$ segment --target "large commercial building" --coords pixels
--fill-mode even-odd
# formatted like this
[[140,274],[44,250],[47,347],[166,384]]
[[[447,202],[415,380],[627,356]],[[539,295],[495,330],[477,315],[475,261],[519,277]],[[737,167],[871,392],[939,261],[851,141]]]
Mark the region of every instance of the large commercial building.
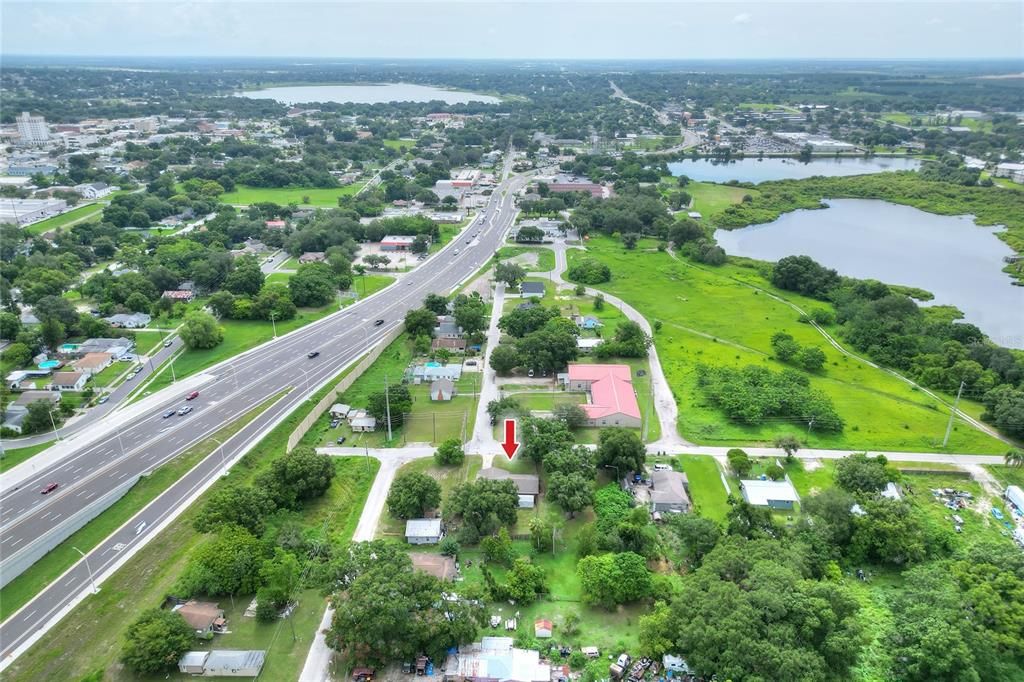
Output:
[[587,415],[587,423],[591,426],[619,426],[633,428],[639,428],[642,424],[642,417],[636,396],[631,381],[631,370],[628,365],[610,364],[570,364],[565,379],[568,390],[588,392],[589,402],[580,406]]
[[0,200],[0,224],[9,224],[26,225],[59,214],[67,209],[67,201],[54,199],[21,199],[5,197]]
[[49,140],[49,130],[44,118],[41,116],[32,116],[27,112],[23,112],[16,120],[17,128],[22,144],[42,144]]

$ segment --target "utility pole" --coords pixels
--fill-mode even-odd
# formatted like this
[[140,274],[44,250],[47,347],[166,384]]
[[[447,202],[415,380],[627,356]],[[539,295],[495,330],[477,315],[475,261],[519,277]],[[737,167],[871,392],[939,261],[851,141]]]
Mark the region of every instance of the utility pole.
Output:
[[170,368],[172,375],[172,383],[176,383],[176,378],[174,370],[174,359],[173,356],[170,360]]
[[962,391],[965,385],[965,381],[961,381],[954,403],[951,409],[951,413],[947,425],[944,438],[942,444],[942,448],[946,447],[950,436],[959,401],[961,397]]
[[58,442],[61,441],[61,438],[52,413],[52,407],[48,411],[48,415],[51,421],[52,426]]
[[385,385],[386,413],[388,441],[392,441],[392,428],[390,408],[387,376],[386,373],[384,377]]
[[272,323],[273,333],[273,339],[277,339],[276,325],[275,318],[275,311],[270,311],[270,318]]

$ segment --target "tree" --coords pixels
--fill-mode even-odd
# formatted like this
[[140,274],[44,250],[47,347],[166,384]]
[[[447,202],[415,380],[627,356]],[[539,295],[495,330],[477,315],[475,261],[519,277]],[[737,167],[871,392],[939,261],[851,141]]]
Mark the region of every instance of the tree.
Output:
[[48,318],[42,322],[41,329],[41,337],[45,345],[54,351],[66,338],[66,332],[65,325],[56,318]]
[[506,528],[502,526],[497,533],[483,538],[480,543],[480,548],[485,560],[491,563],[495,563],[506,566],[510,566],[515,556],[512,545],[511,539]]
[[644,656],[659,660],[666,654],[672,654],[675,650],[675,645],[672,640],[671,629],[671,611],[665,601],[658,601],[649,613],[640,617],[638,623],[638,635],[640,650]]
[[544,328],[528,334],[516,343],[516,349],[519,353],[522,365],[530,368],[537,372],[554,372],[566,366],[568,362],[575,360],[578,354],[577,336],[562,325],[546,326]]
[[429,293],[425,298],[423,302],[423,307],[437,315],[444,315],[448,313],[448,300],[443,296],[433,293]]
[[129,295],[124,304],[126,308],[133,312],[148,312],[151,307],[151,302],[145,295],[140,292],[134,292]]
[[848,551],[853,560],[865,560],[899,567],[919,562],[925,559],[930,551],[936,551],[949,544],[948,536],[944,539],[930,528],[924,528],[906,501],[881,498],[861,501],[864,514],[853,517],[853,532]]
[[371,394],[367,400],[367,411],[381,423],[387,424],[389,408],[392,428],[403,426],[405,416],[412,410],[412,398],[408,388],[403,384],[393,384],[388,387],[387,392],[381,391]]
[[1016,448],[1012,448],[1004,456],[1005,465],[1013,467],[1021,467],[1024,463],[1024,451]]
[[745,478],[749,473],[753,465],[753,463],[749,456],[743,449],[733,448],[727,452],[727,460],[731,469],[741,478]]
[[417,472],[412,472],[396,477],[391,487],[386,501],[390,514],[396,518],[400,519],[421,518],[426,510],[438,508],[441,500],[441,488],[437,481],[428,475]]
[[405,316],[405,327],[406,331],[411,337],[424,336],[431,337],[437,322],[437,317],[435,313],[428,309],[424,308],[410,309]]
[[547,493],[548,499],[570,514],[570,518],[574,518],[576,513],[583,510],[593,502],[593,492],[592,488],[593,480],[578,472],[563,473],[559,472],[550,475],[548,482],[548,489]]
[[297,309],[292,299],[287,285],[280,283],[266,283],[253,301],[253,314],[260,319],[279,321],[293,319],[297,313]]
[[614,468],[619,476],[625,476],[628,472],[642,471],[646,455],[646,450],[638,435],[634,431],[616,427],[602,430],[599,437],[599,444],[597,450],[597,465],[604,467],[608,466]]
[[460,295],[453,300],[453,311],[456,324],[462,329],[465,334],[472,335],[484,331],[488,323],[486,302],[475,292],[472,296]]
[[25,343],[11,343],[0,355],[4,362],[15,368],[24,366],[32,359],[32,351]]
[[490,360],[489,360],[491,368],[498,374],[503,376],[512,372],[515,368],[521,364],[520,353],[511,345],[500,344],[491,351]]
[[264,276],[259,266],[254,259],[246,259],[246,262],[240,265],[230,272],[224,282],[224,288],[236,295],[247,295],[254,296],[259,293],[264,283]]
[[618,356],[619,357],[646,357],[653,341],[638,323],[627,320],[620,323],[616,329],[614,338],[599,345],[595,351],[596,355],[603,358]]
[[134,672],[146,675],[158,673],[174,668],[183,654],[192,648],[195,638],[194,630],[179,613],[159,608],[153,608],[143,612],[127,631],[119,660]]
[[651,576],[644,557],[632,552],[585,557],[577,563],[577,573],[581,584],[583,601],[589,604],[600,605],[609,609],[619,604],[635,601],[649,595],[651,587]]
[[192,349],[208,349],[214,347],[223,341],[223,329],[217,324],[217,320],[211,315],[202,311],[194,310],[189,312],[179,330],[179,334],[186,346]]
[[337,291],[337,285],[334,274],[327,263],[309,263],[300,266],[296,272],[289,278],[288,285],[291,300],[299,307],[317,307],[325,305],[333,300]]
[[522,445],[521,455],[538,464],[542,464],[548,453],[563,449],[568,448],[574,443],[574,438],[563,422],[533,417],[529,417],[520,420],[519,428]]
[[580,405],[573,403],[560,403],[555,406],[552,412],[554,418],[562,422],[571,430],[576,430],[585,426],[588,418],[586,413]]
[[727,527],[727,534],[731,536],[738,536],[750,539],[767,537],[772,538],[779,536],[781,532],[770,511],[766,508],[756,507],[741,499],[738,500],[729,496],[731,507],[726,517]]
[[292,599],[301,582],[301,566],[295,555],[277,546],[272,558],[265,560],[260,571],[260,576],[264,586],[259,593],[258,602],[269,602],[274,608],[274,617],[280,609],[285,608]]
[[715,547],[722,536],[721,530],[715,521],[693,514],[675,514],[670,516],[669,525],[679,538],[684,548],[685,555],[693,567],[699,566],[705,556]]
[[590,449],[584,446],[577,446],[569,447],[562,445],[548,452],[543,458],[544,470],[550,475],[556,473],[579,473],[592,482],[596,476],[596,466],[594,460],[594,455]]
[[506,575],[505,596],[519,604],[525,605],[531,603],[547,592],[546,577],[544,570],[526,558],[521,557],[515,559],[511,569]]
[[606,282],[611,279],[611,272],[608,266],[594,258],[590,257],[584,257],[573,262],[567,269],[566,274],[569,280],[589,285],[594,285]]
[[439,544],[439,549],[442,555],[446,556],[457,557],[461,548],[459,542],[452,536],[445,536]]
[[274,512],[276,506],[274,502],[263,488],[237,485],[231,485],[215,490],[199,512],[193,523],[196,530],[200,532],[212,532],[223,526],[233,524],[244,528],[254,535],[261,536],[265,529],[265,518]]
[[62,415],[57,411],[53,410],[51,403],[47,400],[36,400],[28,404],[26,408],[26,414],[22,422],[22,433],[26,435],[34,433],[46,432],[53,428],[54,423],[58,429],[63,421]]
[[512,396],[507,396],[500,399],[489,401],[486,408],[491,425],[496,425],[501,418],[513,418],[522,416],[522,410],[518,401]]
[[820,371],[824,366],[826,359],[824,352],[819,348],[815,346],[809,346],[801,349],[795,359],[795,363],[805,370],[812,372]]
[[776,332],[771,338],[771,345],[775,358],[781,362],[789,362],[793,360],[801,350],[801,346],[796,342],[790,334],[783,332]]
[[526,277],[526,272],[524,268],[516,263],[506,262],[501,262],[496,265],[495,270],[495,278],[497,281],[504,282],[508,287],[513,288],[517,287]]
[[786,434],[780,436],[775,439],[774,444],[775,447],[784,451],[786,456],[787,460],[792,460],[795,454],[799,449],[801,444],[796,436],[791,434]]
[[18,316],[10,312],[0,312],[0,339],[10,340],[14,340],[22,330],[22,325]]
[[278,506],[287,509],[297,509],[303,503],[321,496],[327,491],[336,473],[334,459],[329,455],[317,453],[311,446],[299,446],[273,461],[269,470],[255,478],[257,486],[263,487]]
[[884,455],[870,457],[865,453],[856,453],[840,459],[836,464],[835,481],[840,488],[852,493],[864,493],[871,494],[879,492],[891,481],[896,480],[896,472],[890,467]]
[[498,324],[500,330],[514,337],[521,338],[528,334],[541,329],[550,321],[559,317],[558,309],[541,306],[517,308],[501,317]]
[[696,240],[708,237],[704,229],[697,221],[687,218],[683,218],[674,223],[669,232],[669,239],[677,248],[688,242],[696,241]]
[[175,589],[180,595],[187,596],[202,594],[213,596],[255,593],[260,585],[260,572],[266,553],[263,543],[247,531],[237,526],[226,526],[219,531],[212,541],[206,543],[193,550]]
[[442,442],[434,454],[434,459],[437,464],[444,466],[461,466],[465,458],[465,453],[458,438],[449,438]]
[[464,483],[454,489],[447,503],[446,515],[462,516],[462,528],[460,532],[460,540],[467,544],[476,544],[480,538],[495,533],[500,526],[511,526],[516,522],[518,511],[519,496],[517,488],[511,480],[498,480],[480,479],[475,481]]
[[207,302],[207,306],[218,316],[222,318],[231,317],[234,308],[235,298],[233,294],[228,291],[223,290],[212,293]]
[[794,291],[817,298],[824,298],[827,293],[839,283],[839,277],[836,271],[822,266],[808,256],[788,256],[781,259],[773,266],[771,280],[774,285],[786,290]]

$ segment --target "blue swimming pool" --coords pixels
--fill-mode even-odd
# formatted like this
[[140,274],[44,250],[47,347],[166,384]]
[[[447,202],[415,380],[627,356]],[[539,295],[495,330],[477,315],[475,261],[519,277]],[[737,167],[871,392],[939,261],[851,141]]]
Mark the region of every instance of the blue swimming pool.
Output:
[[47,360],[45,361],[41,362],[37,365],[41,369],[55,369],[61,366],[62,362],[58,360]]
[[430,367],[434,368],[443,366],[438,362],[427,362],[426,364],[425,362],[425,367]]

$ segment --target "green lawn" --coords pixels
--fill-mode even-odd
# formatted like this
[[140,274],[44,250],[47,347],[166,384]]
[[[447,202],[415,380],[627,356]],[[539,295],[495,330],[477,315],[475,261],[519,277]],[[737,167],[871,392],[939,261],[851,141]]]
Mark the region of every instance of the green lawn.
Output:
[[160,346],[164,340],[169,334],[169,332],[161,332],[139,331],[134,333],[134,338],[136,345],[136,353],[142,355],[147,355],[159,350]]
[[[239,205],[247,205],[256,203],[269,202],[281,205],[295,204],[316,207],[326,207],[337,208],[339,197],[355,194],[364,185],[360,181],[343,187],[331,188],[300,187],[294,188],[263,188],[239,185],[235,191],[225,193],[220,196],[220,200],[225,203]],[[309,197],[308,203],[303,201],[304,197]]]
[[554,253],[551,249],[540,247],[512,246],[506,246],[499,249],[496,253],[497,260],[506,260],[527,253],[533,253],[537,255],[537,261],[536,265],[523,266],[529,272],[547,272],[555,268],[555,258]]
[[288,272],[274,272],[266,276],[265,283],[283,284],[287,285],[292,273]]
[[550,412],[556,405],[563,404],[582,404],[586,402],[586,397],[583,393],[551,392],[538,392],[522,394],[514,394],[512,395],[524,409],[532,411],[539,411]]
[[94,216],[98,218],[104,207],[103,204],[91,203],[75,207],[71,210],[61,214],[33,224],[24,228],[25,233],[31,235],[38,235],[82,221]]
[[758,190],[705,182],[691,181],[683,190],[691,194],[693,198],[693,210],[701,213],[704,219],[708,218],[730,206],[741,201],[744,195],[757,196]]
[[116,378],[133,367],[136,363],[132,363],[113,361],[111,365],[92,377],[90,381],[93,388],[96,389],[109,386]]
[[171,461],[156,469],[151,475],[142,478],[123,497],[33,565],[30,569],[0,589],[0,620],[5,619],[81,558],[71,547],[89,551],[218,447],[216,440],[223,441],[237,432],[275,402],[282,394],[278,394],[257,406],[242,417],[219,431],[212,437],[196,444]]
[[[813,447],[838,448],[873,448],[912,451],[934,451],[940,447],[949,409],[892,376],[837,352],[811,326],[799,323],[797,312],[767,294],[772,292],[809,310],[827,305],[772,288],[753,263],[736,261],[713,269],[694,266],[649,248],[653,243],[645,241],[635,250],[627,251],[618,242],[606,237],[593,237],[588,244],[589,254],[610,265],[614,279],[600,287],[628,301],[651,321],[660,320],[664,326],[654,339],[665,374],[680,406],[678,426],[683,436],[698,443],[729,445],[756,442],[769,443],[778,435],[794,432]],[[846,424],[843,433],[807,432],[807,426],[774,419],[750,426],[729,421],[707,401],[696,385],[695,367],[700,364],[740,366],[755,363],[780,371],[784,366],[771,358],[770,336],[777,331],[790,332],[799,344],[818,346],[827,355],[826,370],[810,377],[812,386],[828,393]],[[957,420],[947,450],[951,452],[1003,453],[1005,445]],[[979,409],[979,405],[964,401],[966,411]],[[569,252],[570,262],[584,253],[574,250]]]
[[368,274],[360,276],[358,274],[354,279],[351,290],[358,293],[360,298],[364,298],[385,288],[395,281],[395,277],[388,275]]
[[1,458],[0,456],[0,473],[5,472],[17,465],[23,462],[53,445],[55,441],[50,441],[36,445],[21,448],[9,449],[5,449]]
[[[722,482],[719,468],[714,458],[707,456],[681,456],[676,458],[674,464],[685,472],[688,480],[690,496],[696,512],[703,516],[720,522],[724,521],[730,508],[727,502],[728,495]],[[738,495],[739,490],[732,491]]]
[[[404,465],[396,472],[396,477],[412,473],[418,473],[425,474],[436,480],[440,485],[442,493],[442,500],[441,509],[454,488],[463,482],[475,480],[482,466],[482,458],[478,455],[468,455],[460,467],[437,466],[432,458],[415,460]],[[404,539],[405,522],[390,515],[385,507],[378,526],[376,536],[380,538]]]
[[409,138],[401,138],[399,139],[385,139],[381,140],[384,146],[397,150],[401,150],[399,149],[404,146],[407,150],[411,150],[416,144],[416,140]]

